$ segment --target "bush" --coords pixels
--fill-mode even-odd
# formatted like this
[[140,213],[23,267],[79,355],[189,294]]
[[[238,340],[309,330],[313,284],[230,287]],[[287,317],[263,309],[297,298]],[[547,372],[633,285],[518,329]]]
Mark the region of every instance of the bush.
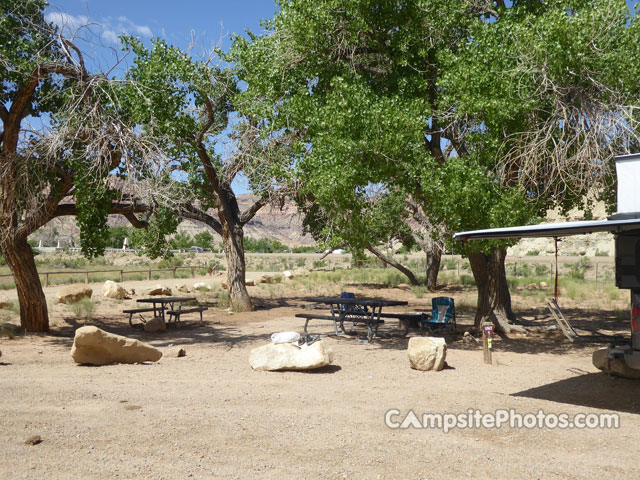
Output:
[[87,321],[91,321],[95,312],[96,306],[96,302],[89,298],[83,298],[77,302],[68,304],[67,305],[73,312],[76,317],[83,319]]
[[295,246],[297,247],[293,247],[291,251],[294,253],[314,253],[317,248],[316,246]]
[[577,262],[569,266],[569,272],[568,277],[575,279],[585,279],[585,274],[588,270],[592,268],[591,261],[587,257],[583,257]]
[[544,264],[536,264],[535,267],[535,275],[539,277],[542,277],[547,275],[548,274],[548,270],[546,265]]
[[250,237],[244,237],[244,246],[245,252],[258,253],[284,253],[289,252],[289,248],[280,242],[276,240],[262,239],[254,239]]
[[540,250],[534,249],[532,250],[530,250],[525,253],[526,256],[538,256],[540,252]]

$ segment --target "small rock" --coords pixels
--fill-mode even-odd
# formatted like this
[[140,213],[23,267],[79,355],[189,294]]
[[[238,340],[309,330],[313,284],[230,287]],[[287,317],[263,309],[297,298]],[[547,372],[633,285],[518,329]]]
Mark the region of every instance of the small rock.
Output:
[[135,288],[134,290],[133,288],[129,290],[128,293],[131,296],[135,296]]
[[229,288],[228,285],[228,283],[226,279],[222,279],[224,280],[221,280],[221,287],[226,290]]
[[186,355],[186,351],[184,348],[178,347],[168,349],[163,356],[166,358],[176,358],[185,357]]
[[42,438],[38,435],[34,435],[27,439],[25,442],[26,445],[36,445],[42,442]]
[[255,284],[254,280],[246,280],[245,282],[245,286],[255,286]]
[[275,280],[273,275],[265,274],[259,277],[255,280],[257,284],[258,283],[262,283],[269,284],[274,283]]
[[539,284],[541,289],[545,289],[548,288],[548,283],[543,281],[542,280]]
[[211,285],[208,284],[204,282],[200,282],[193,285],[193,289],[198,290],[210,290],[212,289]]
[[187,293],[189,292],[189,289],[186,284],[182,283],[179,283],[175,285],[175,289],[180,292]]
[[84,298],[91,298],[93,292],[91,288],[84,285],[70,285],[63,288],[57,293],[56,297],[57,303],[75,303]]
[[161,284],[154,285],[156,286],[150,288],[147,292],[148,295],[153,295],[151,296],[160,295],[171,295],[171,289]]
[[537,290],[538,288],[538,284],[536,283],[531,283],[526,286],[527,291],[528,290]]
[[0,301],[0,309],[5,309],[11,306],[11,302],[7,301]]
[[447,347],[444,339],[437,337],[413,337],[409,340],[408,349],[408,355],[411,368],[423,371],[427,371],[432,370],[439,371],[443,369],[445,364]]
[[282,274],[284,278],[284,279],[289,280],[294,278],[294,273],[288,270],[286,272],[285,270]]
[[144,324],[144,331],[147,333],[155,333],[162,332],[166,331],[166,325],[164,319],[161,317],[155,317]]

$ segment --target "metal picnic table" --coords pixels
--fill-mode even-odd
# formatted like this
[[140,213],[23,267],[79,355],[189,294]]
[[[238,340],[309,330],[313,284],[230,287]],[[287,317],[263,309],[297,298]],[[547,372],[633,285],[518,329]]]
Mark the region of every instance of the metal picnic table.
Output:
[[[180,320],[180,316],[185,313],[199,312],[201,324],[202,322],[202,313],[207,307],[198,306],[183,308],[183,303],[188,302],[196,301],[196,297],[152,297],[150,298],[138,299],[137,302],[142,303],[151,303],[153,307],[124,310],[124,313],[129,313],[129,322],[132,326],[132,317],[134,313],[153,312],[154,316],[160,316],[167,324],[173,320],[177,324]],[[168,322],[165,318],[165,313],[169,315]]]
[[[333,322],[336,335],[340,335],[339,328],[344,334],[355,335],[355,326],[364,325],[367,329],[367,341],[378,335],[378,326],[385,321],[381,320],[381,316],[387,317],[391,317],[392,314],[382,314],[382,308],[392,306],[405,306],[409,303],[405,301],[388,300],[369,298],[317,297],[305,298],[305,300],[319,304],[325,304],[330,306],[331,316],[327,316],[315,314],[296,314],[296,316],[306,319],[304,330],[305,334],[308,335],[307,328],[309,321],[313,319],[332,320]],[[345,327],[345,323],[351,323],[349,330]]]

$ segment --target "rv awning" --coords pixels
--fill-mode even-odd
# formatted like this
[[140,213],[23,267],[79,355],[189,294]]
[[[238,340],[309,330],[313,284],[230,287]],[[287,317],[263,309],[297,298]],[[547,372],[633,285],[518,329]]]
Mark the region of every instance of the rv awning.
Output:
[[464,241],[471,239],[525,238],[538,237],[558,237],[599,232],[608,232],[616,234],[631,231],[640,231],[640,217],[631,219],[588,221],[581,221],[562,223],[532,225],[461,232],[454,234],[454,239]]

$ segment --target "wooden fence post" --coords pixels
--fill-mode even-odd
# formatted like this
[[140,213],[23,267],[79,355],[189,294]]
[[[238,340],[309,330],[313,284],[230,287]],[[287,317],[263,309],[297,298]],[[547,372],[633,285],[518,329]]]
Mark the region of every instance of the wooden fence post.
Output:
[[151,267],[148,272],[148,280],[152,280],[152,272]]
[[195,277],[195,273],[193,272],[195,272],[194,267],[191,267],[191,276],[192,278]]
[[88,284],[89,282],[89,271],[86,271],[85,274],[85,283]]
[[49,273],[45,273],[45,287],[48,287],[49,283]]
[[123,270],[120,270],[120,282],[123,282]]

